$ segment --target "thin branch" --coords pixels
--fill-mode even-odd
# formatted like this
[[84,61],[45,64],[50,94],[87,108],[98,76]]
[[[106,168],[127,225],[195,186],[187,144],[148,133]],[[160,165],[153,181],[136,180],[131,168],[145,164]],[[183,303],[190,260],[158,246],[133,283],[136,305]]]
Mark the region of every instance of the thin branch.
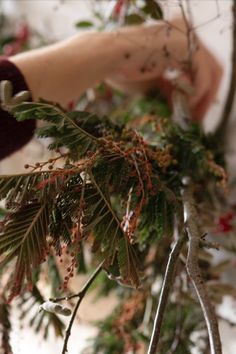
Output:
[[176,242],[171,252],[170,252],[168,261],[162,285],[161,292],[157,309],[152,332],[151,340],[149,345],[148,354],[153,354],[157,353],[157,348],[160,337],[160,333],[164,315],[166,308],[170,290],[172,285],[176,270],[177,263],[179,256],[181,250],[186,240],[186,233],[184,233]]
[[227,97],[223,111],[222,118],[219,125],[216,130],[215,135],[218,139],[219,139],[220,143],[225,143],[226,138],[225,136],[227,125],[228,125],[233,106],[236,89],[236,1],[233,1],[232,10],[233,20],[232,41],[232,53],[231,62],[232,68],[231,77],[228,94]]
[[74,309],[68,326],[66,330],[63,347],[62,350],[61,354],[66,354],[68,350],[67,348],[70,335],[71,335],[71,331],[77,312],[82,301],[88,290],[96,278],[99,274],[101,272],[104,261],[97,267],[97,268],[87,281],[81,290],[78,294],[70,295],[72,296],[61,298],[55,299],[52,301],[57,301],[68,300],[73,298],[78,297],[78,300]]
[[189,185],[183,192],[183,199],[185,211],[186,219],[186,228],[189,240],[189,246],[186,266],[188,274],[193,284],[197,294],[203,313],[207,327],[211,351],[211,354],[222,354],[222,350],[220,337],[218,327],[218,323],[216,315],[214,309],[212,305],[199,267],[198,260],[198,253],[202,234],[197,223],[198,218],[198,214],[195,206],[194,199]]
[[183,20],[185,24],[186,28],[187,43],[188,49],[188,58],[187,63],[189,72],[192,78],[193,74],[192,63],[192,58],[195,47],[194,38],[195,40],[193,29],[191,25],[190,25],[186,15],[185,10],[183,5],[182,0],[180,0],[179,3],[180,8]]

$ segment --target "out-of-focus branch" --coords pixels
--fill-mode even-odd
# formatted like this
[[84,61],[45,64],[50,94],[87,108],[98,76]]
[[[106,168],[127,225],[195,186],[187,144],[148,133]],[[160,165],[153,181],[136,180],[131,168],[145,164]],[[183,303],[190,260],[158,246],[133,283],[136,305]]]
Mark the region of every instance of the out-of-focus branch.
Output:
[[231,62],[232,68],[229,89],[222,115],[222,118],[219,125],[216,130],[215,134],[218,140],[224,145],[226,139],[225,134],[226,136],[226,129],[229,122],[231,111],[232,113],[232,108],[233,106],[236,89],[236,1],[233,1],[232,10],[233,20],[232,41],[232,53]]

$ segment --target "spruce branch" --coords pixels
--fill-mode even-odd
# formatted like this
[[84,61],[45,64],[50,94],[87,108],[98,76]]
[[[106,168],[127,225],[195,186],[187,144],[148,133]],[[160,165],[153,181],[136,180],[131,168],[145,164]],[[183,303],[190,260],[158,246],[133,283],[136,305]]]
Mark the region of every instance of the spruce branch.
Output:
[[219,125],[216,130],[215,135],[217,139],[219,139],[220,143],[224,142],[223,143],[223,147],[226,141],[226,137],[225,137],[227,126],[228,125],[233,106],[235,96],[236,88],[236,3],[234,0],[232,3],[233,29],[232,32],[232,46],[231,67],[232,65],[231,72],[231,78],[230,82],[229,89],[224,107],[221,121],[220,121]]
[[157,347],[159,342],[161,329],[164,315],[165,313],[169,295],[173,282],[175,275],[178,258],[181,250],[185,242],[187,236],[185,231],[175,243],[170,253],[162,285],[161,292],[157,309],[154,322],[151,340],[149,345],[148,354],[153,354],[157,353]]
[[186,216],[186,229],[189,240],[189,246],[188,250],[187,263],[186,265],[188,274],[193,284],[197,294],[199,302],[200,303],[207,327],[211,351],[211,354],[222,354],[222,350],[217,318],[214,309],[212,305],[205,285],[202,276],[199,266],[198,261],[198,253],[201,241],[201,233],[198,226],[197,222],[198,218],[198,214],[196,209],[192,192],[190,184],[183,191],[183,200]]
[[62,298],[54,299],[54,301],[59,301],[72,299],[73,298],[78,297],[78,299],[74,309],[68,326],[66,330],[63,347],[61,352],[62,354],[66,354],[68,350],[67,348],[70,335],[71,335],[71,331],[77,312],[82,301],[87,292],[92,284],[99,274],[101,272],[104,261],[100,263],[100,264],[92,274],[78,294],[70,295],[72,296]]

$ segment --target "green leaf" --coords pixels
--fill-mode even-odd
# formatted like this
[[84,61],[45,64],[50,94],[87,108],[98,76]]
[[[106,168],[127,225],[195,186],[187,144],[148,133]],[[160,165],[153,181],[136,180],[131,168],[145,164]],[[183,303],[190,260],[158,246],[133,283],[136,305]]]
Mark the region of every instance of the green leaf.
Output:
[[[77,134],[82,134],[86,137],[88,137],[93,140],[97,138],[90,134],[85,130],[80,127],[73,116],[69,113],[65,113],[62,109],[57,106],[53,106],[52,104],[45,102],[41,102],[39,103],[25,103],[17,105],[12,108],[11,113],[16,117],[18,121],[23,121],[29,119],[37,119],[47,121],[47,122],[57,124],[59,129],[65,125],[70,128],[74,128]],[[84,115],[85,114],[86,118],[93,116],[91,113],[85,112],[80,113]]]
[[83,20],[85,21],[80,21],[75,24],[76,27],[83,29],[83,28],[85,29],[93,27],[94,25],[91,21]]
[[14,213],[8,216],[9,220],[5,225],[0,235],[0,255],[3,255],[0,265],[2,266],[16,258],[16,263],[14,269],[14,283],[12,289],[12,294],[19,294],[23,284],[24,279],[27,278],[28,282],[32,284],[32,273],[45,259],[47,244],[46,238],[48,234],[49,216],[49,207],[48,203],[43,204],[33,203],[23,207]]
[[0,207],[0,221],[6,214],[8,212],[4,209]]
[[140,268],[139,261],[137,257],[136,253],[133,247],[125,237],[119,239],[118,257],[118,261],[120,269],[121,274],[124,281],[129,283],[136,288],[140,286],[139,272]]
[[52,123],[60,123],[61,119],[62,119],[59,113],[60,111],[58,107],[53,107],[55,106],[45,103],[31,103],[27,102],[15,106],[12,108],[11,113],[15,116],[18,121],[22,121],[30,119],[35,119],[44,120],[48,121]]
[[129,25],[135,25],[143,23],[145,20],[145,18],[137,14],[129,14],[131,15],[127,15],[125,19],[125,23]]
[[151,18],[158,20],[164,19],[163,18],[163,12],[161,7],[158,2],[159,1],[153,0],[146,0],[146,4],[145,5],[142,9],[145,13],[151,16]]
[[130,244],[122,227],[120,221],[112,207],[108,195],[108,191],[98,184],[92,172],[89,173],[91,181],[97,192],[98,202],[94,211],[95,223],[93,226],[95,239],[93,249],[103,255],[102,257],[106,259],[105,265],[109,268],[115,261],[116,256],[118,251],[118,262],[121,276],[125,283],[128,283],[137,288],[138,288],[140,284],[139,275],[140,267],[134,246]]

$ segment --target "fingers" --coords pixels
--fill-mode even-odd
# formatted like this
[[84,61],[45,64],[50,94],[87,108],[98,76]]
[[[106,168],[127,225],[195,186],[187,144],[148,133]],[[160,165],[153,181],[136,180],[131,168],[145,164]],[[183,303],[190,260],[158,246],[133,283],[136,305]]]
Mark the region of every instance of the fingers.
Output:
[[195,74],[194,85],[196,92],[194,96],[189,98],[189,104],[192,109],[193,113],[193,119],[199,121],[203,120],[204,116],[212,103],[215,97],[219,87],[223,73],[223,69],[217,61],[211,54],[210,52],[203,48],[201,55],[196,64],[197,66],[197,70]]
[[216,69],[218,70],[213,70],[211,73],[210,84],[211,84],[207,91],[196,104],[193,111],[193,119],[197,121],[199,121],[203,119],[206,113],[213,101],[215,97],[219,87],[220,82],[222,77],[223,71],[222,69]]

